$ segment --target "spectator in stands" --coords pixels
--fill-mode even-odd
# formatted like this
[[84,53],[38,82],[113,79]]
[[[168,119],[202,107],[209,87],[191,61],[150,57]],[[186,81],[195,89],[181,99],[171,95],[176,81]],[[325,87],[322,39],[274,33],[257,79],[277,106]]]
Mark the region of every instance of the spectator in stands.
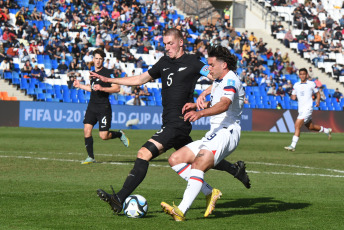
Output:
[[59,8],[53,15],[52,18],[53,21],[56,21],[60,22],[64,20],[65,18],[65,14],[62,12],[61,11]]
[[85,66],[83,68],[84,70],[86,66],[86,69],[91,70],[91,66],[93,65],[93,56],[89,53],[91,52],[87,51],[85,56],[83,56],[83,62]]
[[290,43],[294,41],[295,38],[294,37],[292,34],[291,30],[289,29],[285,35],[284,38],[283,42],[286,47],[288,48],[290,47]]
[[331,96],[334,98],[336,98],[337,102],[341,102],[340,101],[343,97],[343,95],[339,90],[337,87],[333,95]]
[[289,95],[290,97],[292,92],[293,86],[290,80],[289,81],[288,79],[286,84],[281,87],[284,88],[285,93]]
[[314,80],[315,83],[318,88],[322,87],[322,84],[318,77],[317,76]]
[[308,71],[308,75],[311,79],[312,81],[314,77],[314,72],[311,66],[310,66]]
[[6,56],[11,59],[14,58],[18,57],[18,49],[13,46],[11,46],[7,49]]
[[25,19],[23,14],[24,12],[24,8],[22,7],[15,15],[16,21],[15,25],[17,26],[21,26],[25,23]]
[[61,62],[58,66],[58,69],[59,73],[64,74],[68,71],[68,67],[65,63],[65,60],[61,60]]
[[279,85],[277,90],[276,93],[277,96],[281,96],[283,98],[285,96],[285,92],[282,87],[283,86]]
[[337,80],[338,78],[339,80],[339,76],[341,76],[341,71],[337,64],[336,63],[332,65],[332,70],[333,74]]
[[319,89],[320,96],[320,100],[322,101],[326,101],[326,96],[323,90],[323,86],[322,85]]
[[331,16],[331,14],[328,14],[328,15],[325,21],[327,29],[328,28],[334,28],[332,27],[334,23],[334,21]]
[[285,63],[285,64],[290,62],[290,60],[288,52],[287,52],[283,55],[282,60],[282,62]]
[[74,74],[76,73],[72,72],[70,73],[69,74],[69,80],[67,82],[68,88],[71,89],[75,89],[75,88],[73,84],[75,79],[75,75]]
[[45,71],[44,67],[41,67],[40,71],[40,75],[38,79],[42,82],[47,78],[47,75]]
[[35,65],[31,72],[31,76],[29,77],[39,79],[40,77],[40,68],[39,70],[38,65]]
[[276,87],[274,83],[269,89],[267,92],[267,95],[272,96],[276,96]]
[[273,35],[279,32],[278,25],[277,26],[276,21],[272,21],[274,22],[272,23],[270,28],[271,30],[271,34]]
[[111,61],[110,63],[110,59],[106,59],[105,64],[104,62],[104,67],[110,70],[114,70],[114,65]]
[[59,79],[61,78],[57,75],[56,74],[54,69],[51,69],[49,74],[47,74],[47,78],[52,79]]
[[92,34],[90,37],[88,42],[92,45],[91,46],[95,47],[96,45],[96,39],[95,34]]
[[72,49],[71,54],[73,57],[74,58],[79,59],[81,58],[81,54],[80,49],[76,43],[74,43]]
[[5,27],[4,32],[3,30],[2,39],[4,44],[5,42],[4,46],[9,47],[10,47],[11,43],[12,45],[16,45],[18,42],[16,34],[10,30],[8,29],[10,28]]
[[0,62],[1,62],[8,56],[6,56],[4,47],[2,42],[0,42]]
[[68,66],[69,71],[73,71],[73,72],[77,70],[80,70],[81,68],[80,63],[79,65],[78,59],[74,57],[72,61],[70,62],[69,67]]
[[322,3],[322,1],[317,1],[316,10],[318,14],[321,13],[326,13],[325,9]]
[[150,41],[149,41],[147,36],[144,36],[143,39],[144,53],[148,53],[150,52],[148,51],[153,49],[151,44]]
[[319,53],[317,52],[313,49],[312,48],[310,54],[309,52],[311,62],[317,67],[318,65],[319,57]]
[[305,41],[303,40],[299,40],[298,43],[297,47],[299,54],[300,52],[301,57],[303,57],[303,53],[306,51],[307,51],[307,46],[306,48]]
[[3,77],[4,72],[9,72],[11,71],[9,58],[6,58],[1,62],[0,67],[0,75],[2,79]]

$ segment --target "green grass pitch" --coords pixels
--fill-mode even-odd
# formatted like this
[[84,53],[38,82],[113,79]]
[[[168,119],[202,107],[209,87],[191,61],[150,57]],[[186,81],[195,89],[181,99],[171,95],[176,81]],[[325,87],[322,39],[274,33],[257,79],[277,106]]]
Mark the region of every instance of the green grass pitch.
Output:
[[[144,181],[134,193],[144,196],[148,200],[149,210],[147,216],[141,219],[129,219],[122,214],[113,216],[109,206],[97,197],[96,191],[99,187],[110,192],[110,184],[118,191],[132,167],[138,148],[155,132],[151,130],[126,130],[131,143],[130,148],[125,148],[119,140],[102,141],[98,136],[98,130],[93,131],[95,155],[98,163],[87,165],[80,164],[86,157],[82,130],[16,128],[0,127],[0,229],[200,229],[308,229],[344,229],[344,134],[333,134],[332,140],[328,141],[326,135],[317,133],[302,133],[296,152],[287,152],[282,148],[290,144],[292,134],[257,132],[243,132],[238,149],[227,158],[230,162],[245,160],[252,185],[251,189],[246,189],[242,184],[227,173],[211,170],[204,176],[207,182],[222,191],[223,195],[218,202],[215,210],[209,218],[203,218],[205,207],[205,197],[200,194],[187,214],[187,222],[174,222],[171,217],[161,211],[160,201],[180,203],[186,184],[168,165],[167,160],[172,151],[165,153],[151,162],[148,173]],[[202,137],[206,131],[193,131],[192,135],[195,140]]]

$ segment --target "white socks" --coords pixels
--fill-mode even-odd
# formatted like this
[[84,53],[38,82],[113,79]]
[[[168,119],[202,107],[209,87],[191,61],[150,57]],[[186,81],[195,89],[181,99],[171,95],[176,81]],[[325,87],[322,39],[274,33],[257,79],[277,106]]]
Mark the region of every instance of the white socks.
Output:
[[329,133],[329,129],[328,128],[324,128],[322,125],[319,131],[320,132],[325,132],[323,133],[328,134]]
[[294,135],[292,139],[292,141],[291,145],[294,149],[295,148],[297,143],[299,139],[300,138]]
[[[184,180],[188,181],[190,177],[191,168],[191,164],[181,163],[180,164],[173,166],[172,169],[180,175]],[[203,185],[201,189],[202,193],[206,196],[212,193],[212,189],[213,189],[208,183],[204,181]]]
[[179,204],[178,208],[185,214],[188,210],[199,193],[202,187],[204,180],[203,181],[204,176],[204,172],[200,170],[196,169],[191,169],[190,174],[190,176],[186,189],[184,193],[182,202]]

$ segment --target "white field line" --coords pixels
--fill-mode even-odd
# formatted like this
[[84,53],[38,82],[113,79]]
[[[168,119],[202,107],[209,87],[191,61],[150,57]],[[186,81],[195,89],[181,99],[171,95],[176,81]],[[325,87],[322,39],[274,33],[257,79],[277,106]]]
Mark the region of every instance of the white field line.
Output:
[[[303,176],[312,176],[327,177],[340,178],[344,178],[344,175],[334,175],[320,174],[300,173],[279,172],[269,172],[251,171],[247,170],[247,172],[257,174],[263,173],[264,174],[282,175]],[[0,158],[12,158],[23,159],[44,160],[56,161],[67,162],[75,162],[80,163],[80,160],[64,159],[49,158],[43,157],[20,156],[10,156],[0,155]],[[123,165],[132,165],[133,163],[110,162],[99,162],[102,164]],[[277,164],[260,162],[249,162],[249,164],[261,164],[277,166],[282,166],[282,165],[281,164]],[[283,165],[283,166],[290,167],[298,168],[313,169],[320,169],[322,168],[317,168],[307,167],[292,165]],[[150,164],[151,167],[170,167],[167,165]],[[334,171],[333,169],[325,169],[323,170]],[[337,170],[336,171],[342,172],[344,171]]]
[[343,170],[331,169],[324,168],[320,168],[305,166],[292,165],[284,164],[269,163],[263,162],[253,162],[245,161],[245,163],[250,164],[266,165],[271,166],[288,167],[295,168],[310,169],[321,170],[325,170],[333,172],[342,173],[344,173],[344,171]]

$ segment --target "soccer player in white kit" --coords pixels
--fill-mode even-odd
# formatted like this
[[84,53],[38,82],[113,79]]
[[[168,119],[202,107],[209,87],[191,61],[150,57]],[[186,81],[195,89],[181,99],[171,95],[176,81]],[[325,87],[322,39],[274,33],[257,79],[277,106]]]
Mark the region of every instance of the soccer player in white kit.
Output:
[[328,139],[331,140],[331,135],[332,129],[317,125],[313,123],[312,119],[313,105],[313,101],[312,97],[313,93],[316,94],[316,107],[318,107],[320,102],[320,94],[314,82],[308,80],[308,72],[306,68],[301,68],[299,71],[299,75],[301,82],[295,83],[292,92],[291,99],[294,100],[298,99],[298,112],[299,114],[295,123],[295,132],[292,141],[291,145],[283,148],[289,151],[295,151],[296,145],[299,139],[300,135],[300,130],[303,124],[310,130],[314,131],[323,132],[328,135]]
[[[197,107],[197,103],[187,103],[183,108],[184,119],[193,122],[203,117],[211,116],[210,120],[211,128],[202,139],[193,142],[183,147],[172,154],[169,160],[181,158],[186,163],[192,164],[188,175],[186,175],[188,183],[181,203],[177,206],[173,204],[172,206],[164,202],[161,203],[163,210],[177,221],[184,221],[186,213],[201,190],[208,186],[204,179],[204,173],[215,166],[223,159],[233,152],[238,145],[241,133],[240,118],[244,102],[244,98],[245,92],[241,82],[237,75],[233,72],[236,68],[236,57],[229,52],[225,47],[219,46],[215,47],[211,47],[208,53],[208,61],[210,73],[215,79],[211,87],[211,100],[205,103],[204,109],[196,111]],[[210,211],[214,209],[215,203]]]

